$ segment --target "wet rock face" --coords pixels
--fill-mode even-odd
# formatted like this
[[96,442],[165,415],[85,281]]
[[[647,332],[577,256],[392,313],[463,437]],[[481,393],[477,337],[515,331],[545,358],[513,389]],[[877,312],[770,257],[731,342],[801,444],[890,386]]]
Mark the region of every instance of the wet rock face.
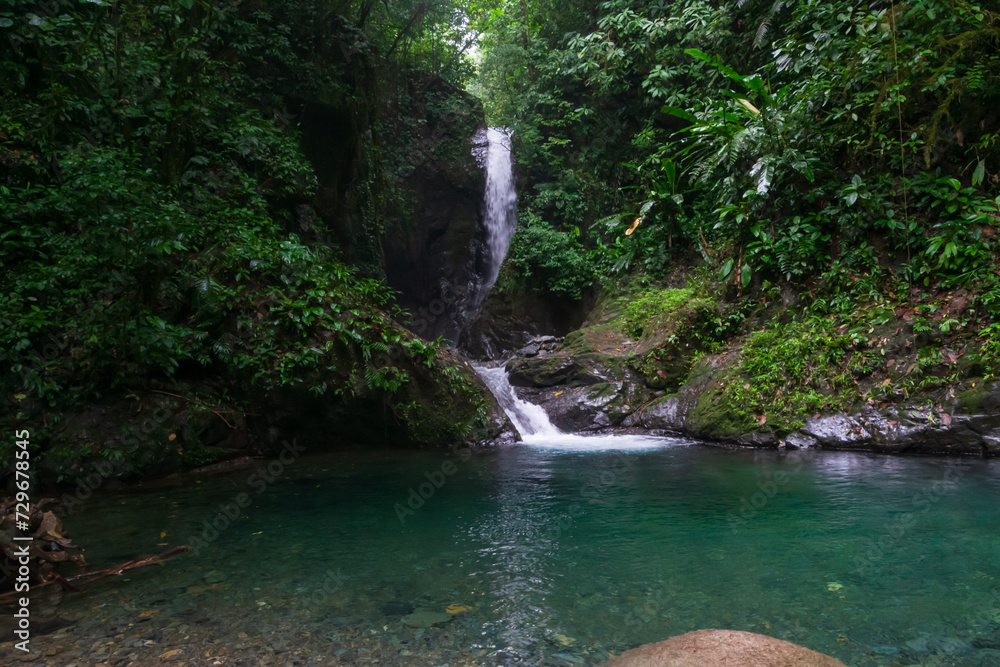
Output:
[[[857,449],[893,453],[954,454],[979,454],[985,456],[994,456],[1000,453],[1000,414],[983,414],[963,415],[953,414],[955,406],[942,405],[940,410],[919,406],[891,408],[881,410],[869,409],[854,415],[834,414],[809,420],[803,428],[788,437],[795,444],[810,439],[823,448],[842,450]],[[994,390],[1000,390],[1000,383],[995,383]]]
[[[459,349],[471,358],[501,360],[513,354],[530,357],[532,343],[543,339],[560,337],[580,326],[587,310],[586,304],[570,302],[540,293],[518,294],[499,293],[494,287],[477,313],[466,324],[459,341]],[[546,347],[543,343],[539,348],[538,353],[544,352]],[[527,355],[521,352],[528,345]]]
[[627,421],[627,426],[640,426],[651,429],[676,430],[683,430],[686,414],[686,410],[679,396],[671,395],[655,401],[645,407],[642,413]]
[[517,350],[516,354],[521,357],[532,357],[554,351],[564,339],[549,335],[531,338],[525,346]]
[[592,359],[576,358],[560,356],[552,357],[535,357],[511,360],[506,367],[510,384],[516,387],[533,387],[538,388],[565,385],[571,387],[594,385],[615,378],[600,362]]
[[763,635],[747,632],[727,630],[697,630],[661,642],[645,645],[628,651],[606,663],[605,667],[844,667],[843,663],[836,659],[795,644]]
[[[576,432],[601,430],[622,425],[631,412],[652,397],[652,391],[642,382],[642,378],[615,356],[594,352],[572,355],[559,352],[551,353],[543,351],[534,356],[513,359],[507,364],[508,380],[520,398],[542,406],[555,426],[563,431]],[[541,346],[557,344],[557,339],[541,342]]]
[[553,424],[565,431],[580,432],[627,428],[674,434],[734,445],[769,448],[850,450],[897,454],[927,454],[1000,456],[1000,381],[982,384],[957,396],[943,392],[920,397],[921,403],[878,408],[869,406],[853,414],[838,413],[816,416],[793,432],[775,432],[763,423],[759,427],[738,416],[722,391],[733,359],[715,355],[705,355],[693,365],[680,389],[669,395],[648,386],[640,374],[627,365],[623,357],[566,346],[547,351],[544,343],[534,340],[520,350],[523,355],[508,362],[509,381],[521,399],[543,406]]
[[[402,223],[390,230],[383,243],[387,283],[399,293],[398,304],[411,313],[410,328],[423,338],[434,339],[440,335],[457,342],[462,317],[460,307],[482,264],[482,204],[486,178],[472,153],[472,139],[484,122],[482,107],[472,97],[442,81],[436,81],[425,89],[410,91],[416,101],[413,113],[424,116],[419,135],[413,137],[410,156],[412,171],[404,181],[413,209],[396,212]],[[448,114],[438,115],[424,97],[430,92],[455,100]]]

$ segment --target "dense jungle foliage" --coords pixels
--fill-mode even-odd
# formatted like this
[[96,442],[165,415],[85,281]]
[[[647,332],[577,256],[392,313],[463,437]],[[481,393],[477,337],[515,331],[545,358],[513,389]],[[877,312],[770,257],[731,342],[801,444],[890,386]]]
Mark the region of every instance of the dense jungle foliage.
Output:
[[[784,281],[840,288],[867,273],[867,283],[902,281],[909,285],[969,285],[995,274],[994,237],[1000,189],[1000,28],[996,3],[926,0],[914,2],[688,2],[508,3],[483,18],[483,59],[475,86],[486,99],[491,122],[513,124],[522,176],[520,199],[523,246],[545,240],[551,227],[569,235],[598,278],[640,268],[656,276],[668,273],[678,260],[698,255],[741,289]],[[827,293],[831,308],[845,297]],[[558,274],[552,273],[551,289],[560,291]]]
[[[367,390],[391,396],[411,380],[412,368],[434,366],[439,348],[406,332],[384,285],[380,241],[398,220],[410,142],[426,119],[413,115],[413,89],[469,90],[484,101],[488,122],[513,128],[519,192],[519,226],[501,285],[510,290],[541,289],[555,299],[578,300],[595,288],[643,291],[672,283],[682,271],[720,307],[704,346],[718,345],[791,292],[805,338],[850,325],[852,337],[908,308],[928,330],[974,339],[984,358],[1000,349],[1000,288],[997,240],[1000,205],[1000,5],[959,0],[915,0],[907,2],[723,0],[553,2],[549,0],[223,1],[1,0],[0,53],[0,351],[3,355],[2,413],[58,421],[59,412],[150,386],[212,386],[207,404],[248,406],[249,395],[323,376],[312,392],[345,397]],[[410,396],[389,406],[403,422],[418,414]],[[954,294],[965,300],[961,311],[945,307]]]
[[[1000,247],[1000,5],[956,0],[893,2],[611,0],[597,3],[506,2],[480,17],[482,59],[473,89],[485,99],[491,123],[513,126],[519,173],[519,228],[509,257],[518,274],[537,275],[549,293],[577,299],[592,282],[621,297],[624,332],[639,337],[635,309],[663,312],[664,287],[691,288],[711,305],[685,340],[699,355],[737,343],[740,361],[726,395],[751,431],[763,413],[786,429],[817,411],[847,409],[861,401],[897,401],[940,386],[956,391],[1000,374]],[[677,350],[670,347],[634,362],[638,370],[675,373]]]
[[[191,403],[214,409],[247,407],[250,396],[309,381],[311,393],[342,398],[365,392],[396,396],[416,369],[436,366],[438,345],[414,337],[390,317],[392,297],[382,279],[380,240],[393,221],[384,215],[396,196],[396,157],[407,148],[405,131],[384,139],[382,127],[415,126],[424,120],[396,117],[408,99],[407,84],[435,82],[446,91],[472,72],[452,29],[454,6],[413,2],[279,2],[6,0],[0,3],[0,262],[0,349],[4,367],[0,383],[3,418],[30,421],[38,429],[57,427],[63,413],[151,387],[183,392]],[[402,419],[418,412],[410,402],[392,399],[389,406]],[[446,384],[467,385],[446,373]]]

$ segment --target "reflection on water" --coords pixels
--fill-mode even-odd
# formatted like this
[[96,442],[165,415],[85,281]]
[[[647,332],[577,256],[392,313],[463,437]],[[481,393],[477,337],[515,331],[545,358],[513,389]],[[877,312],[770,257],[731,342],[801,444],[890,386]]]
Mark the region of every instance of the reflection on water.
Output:
[[[597,664],[613,652],[699,628],[729,628],[761,632],[802,644],[855,665],[925,664],[1000,665],[1000,594],[994,595],[1000,555],[995,527],[1000,490],[996,463],[974,460],[906,459],[832,453],[729,451],[666,439],[570,439],[456,456],[445,452],[368,451],[303,457],[260,493],[247,487],[248,470],[206,478],[200,483],[96,496],[65,522],[93,566],[113,564],[178,543],[211,538],[198,553],[95,585],[86,592],[65,598],[57,613],[79,620],[73,630],[87,646],[120,632],[153,626],[164,636],[194,620],[215,623],[211,641],[307,644],[314,654],[336,654],[347,662],[367,656],[401,664]],[[253,501],[212,538],[208,527],[241,491]],[[156,608],[152,622],[138,615]]]

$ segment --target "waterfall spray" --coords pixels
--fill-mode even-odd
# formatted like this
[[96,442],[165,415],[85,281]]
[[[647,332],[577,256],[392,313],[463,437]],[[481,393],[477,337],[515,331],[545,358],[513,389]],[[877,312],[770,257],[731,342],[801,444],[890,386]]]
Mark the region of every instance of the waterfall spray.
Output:
[[510,131],[505,128],[488,128],[487,135],[485,210],[484,221],[487,233],[487,246],[488,256],[481,290],[482,298],[494,284],[516,228],[516,194],[512,166],[511,138]]
[[476,243],[477,249],[476,270],[458,309],[463,325],[473,319],[496,280],[516,227],[516,192],[512,168],[511,133],[507,128],[488,128],[478,134],[475,143],[474,153],[485,172],[486,180],[483,207],[483,234]]

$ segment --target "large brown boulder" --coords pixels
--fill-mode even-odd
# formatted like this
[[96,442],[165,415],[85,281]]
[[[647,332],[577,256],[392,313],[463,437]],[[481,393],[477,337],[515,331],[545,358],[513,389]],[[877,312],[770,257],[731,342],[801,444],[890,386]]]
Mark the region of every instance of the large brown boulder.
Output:
[[661,642],[644,645],[628,651],[606,663],[605,667],[845,667],[843,663],[833,658],[795,644],[763,635],[742,631],[707,629],[690,632]]

